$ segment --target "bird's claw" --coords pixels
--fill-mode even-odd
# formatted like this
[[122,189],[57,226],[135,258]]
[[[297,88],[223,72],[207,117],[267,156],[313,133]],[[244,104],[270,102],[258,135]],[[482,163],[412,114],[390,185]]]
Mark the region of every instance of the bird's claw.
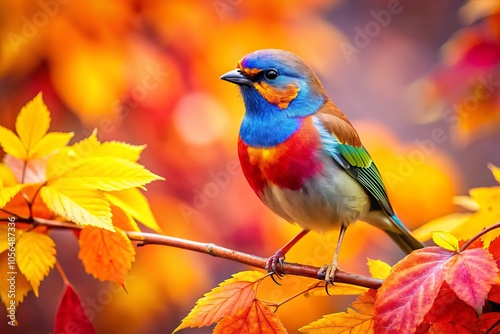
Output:
[[285,258],[285,254],[282,250],[278,250],[275,254],[268,258],[265,269],[269,272],[275,275],[279,278],[283,276],[284,275],[284,271],[283,267]]
[[318,277],[323,277],[324,274],[325,287],[325,291],[329,296],[328,286],[330,285],[334,285],[335,274],[338,267],[337,265],[333,266],[332,264],[330,265],[323,265],[318,272]]

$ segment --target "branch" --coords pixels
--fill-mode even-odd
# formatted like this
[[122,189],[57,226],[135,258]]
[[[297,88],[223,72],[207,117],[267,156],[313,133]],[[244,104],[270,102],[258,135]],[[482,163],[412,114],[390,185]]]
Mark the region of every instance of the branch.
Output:
[[[265,269],[267,258],[249,254],[237,251],[216,245],[212,243],[205,243],[184,239],[158,234],[128,231],[130,232],[125,232],[130,240],[138,242],[138,246],[151,245],[161,245],[193,251],[210,255],[230,260],[258,268]],[[381,285],[383,281],[381,280],[340,270],[337,270],[335,274],[335,282],[344,283],[374,289],[378,289]],[[324,280],[324,270],[320,275],[320,268],[312,266],[285,262],[283,268],[285,274]],[[67,229],[76,230],[81,229],[84,227],[68,222],[62,222],[37,218],[34,224],[45,226],[51,229]]]

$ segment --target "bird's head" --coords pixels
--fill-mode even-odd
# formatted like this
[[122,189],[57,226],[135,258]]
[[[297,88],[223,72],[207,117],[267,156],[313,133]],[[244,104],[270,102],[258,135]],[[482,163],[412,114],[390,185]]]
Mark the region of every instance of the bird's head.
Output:
[[313,114],[323,105],[327,98],[320,82],[312,70],[301,58],[294,54],[286,51],[274,49],[257,50],[245,56],[238,62],[237,68],[223,75],[221,79],[238,85],[244,98],[247,114],[271,114],[278,113],[287,117],[301,117]]

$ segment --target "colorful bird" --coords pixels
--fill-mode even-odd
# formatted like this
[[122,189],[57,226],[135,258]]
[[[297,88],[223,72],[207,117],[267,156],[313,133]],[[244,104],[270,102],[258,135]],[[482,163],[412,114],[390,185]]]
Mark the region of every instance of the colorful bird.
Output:
[[253,52],[243,57],[237,64],[237,68],[223,75],[221,79],[239,85],[246,109],[240,129],[238,147],[239,158],[245,176],[255,193],[274,212],[289,222],[298,224],[303,230],[267,260],[266,270],[277,274],[281,271],[285,255],[289,249],[311,230],[321,232],[340,227],[340,235],[331,265],[324,267],[326,281],[332,284],[338,264],[338,253],[346,228],[357,220],[363,220],[383,230],[407,253],[425,246],[415,239],[396,215],[390,203],[379,172],[351,123],[326,94],[319,80],[310,67],[297,55],[283,50],[267,49]]

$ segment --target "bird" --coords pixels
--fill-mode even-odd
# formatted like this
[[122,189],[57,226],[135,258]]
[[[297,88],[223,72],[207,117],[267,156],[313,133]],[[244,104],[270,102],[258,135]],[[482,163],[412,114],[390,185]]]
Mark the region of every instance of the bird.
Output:
[[322,267],[325,282],[333,284],[338,265],[338,254],[347,227],[358,220],[364,221],[385,231],[405,253],[409,253],[425,246],[416,239],[397,216],[390,202],[379,171],[350,121],[328,97],[320,81],[312,69],[302,58],[288,51],[276,49],[261,49],[243,56],[237,63],[237,67],[219,78],[239,86],[245,107],[245,113],[241,123],[238,141],[238,155],[243,173],[252,189],[266,206],[283,219],[302,228],[298,234],[267,260],[265,269],[281,277],[286,253],[311,230],[321,233],[336,229],[340,231],[334,255],[330,264]]

